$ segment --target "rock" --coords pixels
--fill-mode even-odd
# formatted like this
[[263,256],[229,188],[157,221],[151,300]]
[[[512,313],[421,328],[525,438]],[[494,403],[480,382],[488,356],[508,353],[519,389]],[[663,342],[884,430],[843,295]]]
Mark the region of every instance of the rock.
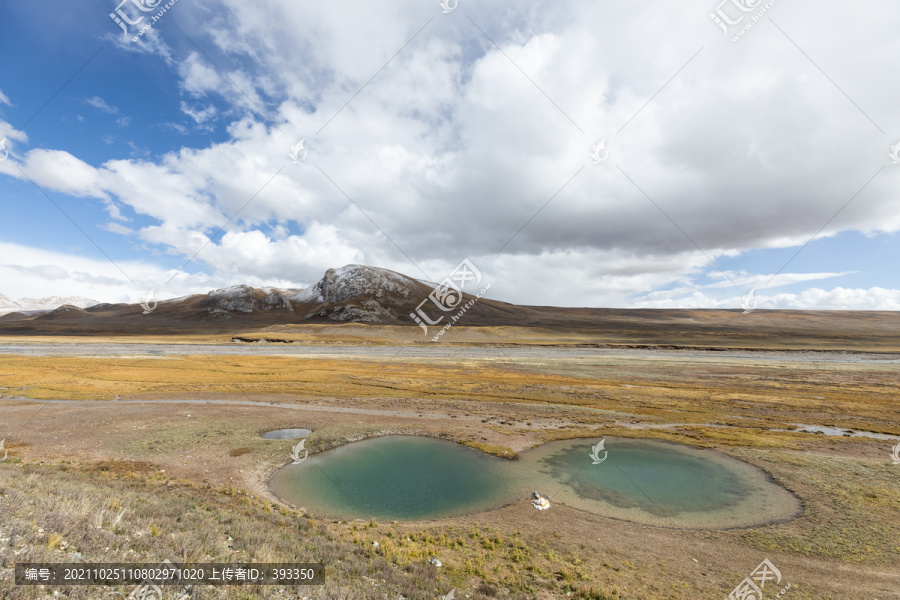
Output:
[[413,281],[405,282],[399,276],[384,270],[358,265],[348,265],[339,269],[329,269],[321,280],[315,285],[314,290],[328,303],[339,303],[351,300],[370,298],[381,298],[387,295],[397,297],[408,298],[412,295],[408,287]]
[[256,301],[253,288],[246,285],[238,285],[209,292],[204,303],[211,305],[215,308],[234,312],[251,313],[256,306]]
[[344,322],[348,321],[361,322],[381,322],[386,319],[389,320],[397,320],[389,310],[384,308],[377,301],[370,299],[361,301],[361,306],[340,306],[319,312],[319,316],[323,316],[335,321]]
[[285,309],[294,312],[291,302],[280,292],[271,292],[262,300],[262,307],[264,310]]

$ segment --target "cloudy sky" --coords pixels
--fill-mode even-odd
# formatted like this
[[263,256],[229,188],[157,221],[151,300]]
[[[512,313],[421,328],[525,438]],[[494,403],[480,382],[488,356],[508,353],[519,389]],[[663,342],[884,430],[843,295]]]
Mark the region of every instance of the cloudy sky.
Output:
[[559,0],[522,3],[472,0],[308,3],[285,0],[135,0],[80,3],[47,0],[38,11],[28,3],[7,3],[0,29],[0,208],[0,293],[13,298],[76,294],[104,301],[137,301],[152,287],[160,299],[236,284],[306,287],[330,268],[355,263],[384,267],[437,282],[468,257],[492,284],[488,297],[527,305],[735,308],[752,288],[761,308],[871,309],[900,310],[900,166],[889,156],[900,141],[900,6],[893,0],[873,0],[862,6],[826,1],[688,0],[683,2]]

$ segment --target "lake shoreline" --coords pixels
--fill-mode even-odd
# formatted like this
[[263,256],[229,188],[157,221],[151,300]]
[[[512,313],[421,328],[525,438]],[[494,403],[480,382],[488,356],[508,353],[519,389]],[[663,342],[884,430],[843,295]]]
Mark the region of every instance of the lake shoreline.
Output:
[[[550,496],[554,504],[606,518],[666,529],[715,530],[743,529],[760,527],[792,521],[805,513],[805,505],[797,494],[779,482],[764,468],[716,449],[702,448],[676,442],[646,438],[623,438],[606,436],[607,441],[620,445],[620,451],[629,445],[649,447],[670,448],[672,453],[710,463],[752,483],[755,490],[762,486],[770,502],[776,502],[777,506],[769,511],[783,514],[767,518],[741,518],[729,516],[730,522],[709,525],[710,514],[720,519],[725,518],[727,507],[707,511],[700,523],[691,524],[686,520],[701,511],[684,507],[678,511],[673,523],[647,509],[630,509],[603,503],[609,507],[604,510],[593,510],[585,505],[596,501],[567,497],[565,486]],[[294,469],[295,465],[289,463],[273,470],[266,479],[265,485],[269,493],[286,506],[306,511],[312,514],[338,520],[350,520],[373,517],[353,516],[338,510],[332,512],[319,506],[311,509],[295,502],[284,491],[284,483],[278,479],[288,477],[285,469]],[[521,465],[539,460],[540,455],[563,447],[598,441],[599,436],[549,441],[521,451],[517,457],[510,459],[483,452],[457,441],[455,445],[461,445],[477,453],[487,460],[496,461],[496,465],[515,463]],[[526,497],[524,484],[520,481],[516,498],[508,501],[499,501],[486,508],[449,515],[409,519],[393,516],[387,519],[422,524],[487,514],[520,502]],[[382,439],[426,438],[450,444],[454,441],[431,435],[399,435],[395,433],[384,433],[334,446],[310,456],[327,457],[336,450],[357,444]],[[553,487],[553,481],[545,479],[544,488]],[[546,495],[550,490],[539,489]],[[741,498],[738,504],[747,502]],[[647,496],[652,505],[656,503]]]

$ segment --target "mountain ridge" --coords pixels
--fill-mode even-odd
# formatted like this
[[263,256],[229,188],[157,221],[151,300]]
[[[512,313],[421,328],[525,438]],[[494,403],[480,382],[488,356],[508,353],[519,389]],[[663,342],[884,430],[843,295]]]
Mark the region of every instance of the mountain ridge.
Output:
[[416,279],[390,270],[364,265],[348,265],[327,271],[317,283],[305,289],[254,288],[248,285],[237,285],[170,300],[146,300],[147,304],[97,304],[83,308],[68,304],[37,314],[18,311],[0,317],[0,336],[185,335],[229,335],[246,337],[247,333],[284,331],[309,326],[352,324],[400,328],[407,343],[435,342],[440,331],[452,324],[450,343],[460,335],[459,327],[482,329],[510,327],[538,333],[539,345],[580,343],[642,346],[709,348],[780,348],[784,350],[841,350],[851,346],[862,351],[900,352],[900,311],[815,311],[757,310],[745,315],[741,309],[645,309],[577,308],[516,305],[471,294],[483,286],[481,276],[458,279],[463,283],[474,283],[463,290]]
[[96,300],[79,296],[52,296],[41,298],[21,298],[14,300],[0,293],[0,316],[13,312],[52,310],[64,305],[71,305],[83,309],[95,305],[100,303]]
[[[205,322],[217,320],[264,319],[275,315],[275,320],[291,322],[308,321],[382,323],[399,323],[410,320],[408,316],[433,292],[434,286],[390,270],[366,265],[351,264],[343,267],[328,269],[317,283],[305,289],[257,288],[242,284],[212,290],[204,294],[197,294],[166,300],[145,299],[144,303],[102,303],[78,297],[54,297],[59,303],[47,301],[40,308],[29,309],[3,296],[0,300],[8,309],[6,322],[21,320],[43,321],[65,319],[90,321],[91,317],[114,320],[140,314],[153,326],[163,317],[176,318],[183,321]],[[40,310],[40,314],[29,313],[28,310]]]

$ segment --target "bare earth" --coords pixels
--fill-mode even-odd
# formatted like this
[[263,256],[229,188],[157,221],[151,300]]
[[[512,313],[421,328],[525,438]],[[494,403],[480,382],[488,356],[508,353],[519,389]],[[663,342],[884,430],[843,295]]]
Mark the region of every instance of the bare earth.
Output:
[[[784,599],[900,599],[900,466],[891,463],[891,448],[900,438],[900,388],[897,383],[897,354],[653,350],[543,347],[527,344],[505,347],[302,344],[162,343],[109,344],[85,338],[44,343],[34,339],[0,342],[0,438],[5,438],[10,459],[0,464],[0,502],[9,469],[60,469],[97,464],[141,464],[174,482],[194,482],[216,490],[237,489],[292,511],[267,490],[266,479],[289,459],[290,440],[263,440],[259,434],[276,428],[312,428],[306,447],[314,452],[375,435],[400,434],[436,436],[509,456],[554,438],[615,436],[653,438],[714,448],[760,467],[801,499],[805,511],[792,521],[754,528],[722,531],[668,530],[600,517],[555,504],[550,511],[536,512],[527,497],[496,511],[452,519],[395,526],[403,536],[442,535],[486,525],[549,558],[563,554],[569,563],[559,571],[505,564],[482,578],[466,566],[468,547],[438,547],[444,565],[437,582],[453,582],[458,598],[723,598],[766,557],[778,566],[790,587]],[[381,528],[360,530],[352,523],[330,523],[333,534],[361,545],[390,542]],[[881,438],[800,433],[796,424],[836,427]],[[396,589],[376,578],[362,597],[397,597]],[[11,567],[12,557],[0,523],[0,567]],[[301,591],[305,598],[341,597],[324,588]],[[425,559],[399,551],[395,568]],[[573,582],[583,581],[600,595],[590,596]],[[529,581],[530,591],[514,588],[518,580]]]

